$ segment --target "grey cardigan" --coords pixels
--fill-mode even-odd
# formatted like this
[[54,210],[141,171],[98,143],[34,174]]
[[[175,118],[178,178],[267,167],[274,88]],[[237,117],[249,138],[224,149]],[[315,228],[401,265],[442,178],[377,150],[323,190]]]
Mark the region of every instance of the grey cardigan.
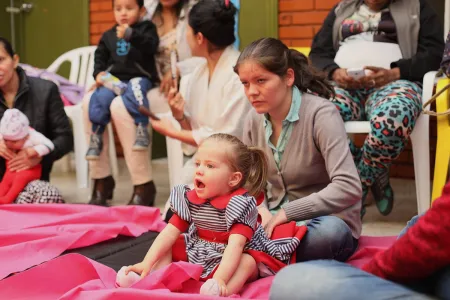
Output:
[[345,221],[351,229],[354,237],[359,238],[361,231],[361,221],[360,217],[362,189],[359,176],[350,152],[343,122],[336,107],[328,100],[309,94],[303,93],[299,115],[299,120],[295,123],[290,139],[287,144],[280,165],[280,170],[277,169],[272,151],[266,143],[264,123],[264,117],[252,111],[244,129],[244,143],[259,147],[265,151],[268,157],[270,190],[272,197],[268,201],[269,209],[277,206],[286,194],[290,202],[283,207],[289,220],[301,221],[328,215],[334,215]]

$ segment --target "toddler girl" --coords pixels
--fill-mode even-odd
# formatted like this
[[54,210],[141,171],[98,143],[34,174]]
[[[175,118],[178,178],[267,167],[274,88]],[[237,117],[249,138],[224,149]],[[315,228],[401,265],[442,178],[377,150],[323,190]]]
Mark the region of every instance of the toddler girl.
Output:
[[261,194],[266,184],[267,170],[266,156],[263,151],[245,145],[236,137],[226,134],[214,134],[205,140],[200,146],[196,155],[196,167],[194,181],[194,189],[190,190],[185,184],[174,188],[170,196],[171,208],[174,214],[169,223],[156,239],[143,261],[119,272],[118,282],[125,282],[128,276],[137,276],[133,272],[146,276],[151,271],[159,269],[175,261],[186,261],[203,266],[202,280],[208,280],[203,285],[199,293],[209,295],[226,296],[238,293],[245,283],[263,276],[273,275],[281,268],[290,263],[306,230],[305,226],[297,227],[293,221],[277,228],[269,239],[258,221],[257,202],[254,197]]

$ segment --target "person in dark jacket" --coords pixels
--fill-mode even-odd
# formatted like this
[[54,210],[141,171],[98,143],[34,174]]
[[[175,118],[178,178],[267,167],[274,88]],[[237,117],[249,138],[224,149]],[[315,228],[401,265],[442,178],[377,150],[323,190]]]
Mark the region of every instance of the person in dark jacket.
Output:
[[148,108],[149,104],[146,94],[158,79],[154,57],[159,43],[159,38],[154,24],[149,21],[139,21],[146,13],[143,0],[114,0],[114,14],[117,24],[103,34],[95,53],[94,77],[98,86],[91,98],[89,106],[89,117],[92,124],[92,131],[89,148],[86,155],[87,160],[98,160],[103,147],[102,135],[111,118],[110,107],[113,100],[116,96],[115,92],[104,86],[104,79],[108,72],[127,85],[122,97],[126,108],[135,121],[136,127],[136,138],[132,149],[136,151],[147,151],[150,143],[148,130],[149,118],[139,112],[138,107],[142,105]]
[[110,141],[106,132],[102,132],[111,119],[115,126],[118,138],[122,146],[124,156],[134,188],[129,205],[139,205],[152,206],[156,195],[156,188],[152,179],[152,175],[150,138],[147,130],[148,118],[141,115],[137,110],[138,104],[142,104],[148,108],[147,90],[157,83],[158,79],[154,56],[160,43],[155,25],[149,21],[137,21],[145,15],[144,0],[113,0],[115,16],[117,23],[111,30],[105,32],[96,51],[94,73],[98,84],[102,84],[100,79],[103,71],[108,71],[122,80],[126,81],[130,80],[125,94],[117,96],[106,88],[100,87],[92,94],[86,95],[83,101],[84,120],[87,138],[91,137],[93,132],[96,133],[91,140],[91,144],[87,154],[93,159],[89,161],[90,176],[94,181],[90,204],[101,205],[107,205],[107,200],[112,199],[115,186],[107,154]]
[[25,114],[28,118],[32,127],[52,141],[55,147],[53,151],[42,157],[28,157],[26,152],[22,151],[15,155],[6,148],[4,143],[0,143],[0,181],[3,177],[6,169],[5,164],[5,159],[10,160],[9,165],[11,170],[18,171],[31,168],[42,162],[42,169],[41,180],[49,181],[53,162],[61,158],[73,149],[73,138],[72,131],[69,120],[64,110],[63,104],[57,87],[53,82],[41,79],[26,76],[25,72],[18,66],[19,58],[14,52],[9,42],[0,36],[0,118],[2,118],[5,111],[11,108],[16,108]]
[[[380,212],[384,215],[389,214],[393,206],[394,195],[389,180],[388,172],[391,164],[402,152],[414,127],[421,110],[421,96],[422,92],[420,82],[427,71],[438,70],[444,47],[442,27],[436,14],[425,0],[346,0],[340,2],[330,11],[321,28],[314,38],[310,54],[310,58],[314,66],[326,72],[335,84],[336,97],[331,100],[339,110],[344,121],[370,121],[371,130],[361,150],[357,148],[350,142],[351,150],[360,175],[363,191],[363,202],[370,188]],[[361,216],[366,212],[363,205]]]

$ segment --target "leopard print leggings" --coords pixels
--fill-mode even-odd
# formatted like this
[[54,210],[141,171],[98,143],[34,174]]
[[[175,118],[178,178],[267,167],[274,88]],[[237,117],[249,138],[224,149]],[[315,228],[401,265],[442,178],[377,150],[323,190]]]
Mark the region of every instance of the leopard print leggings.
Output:
[[371,186],[377,176],[383,173],[400,154],[404,149],[421,110],[421,87],[415,83],[405,80],[397,80],[379,88],[352,90],[346,90],[335,86],[336,97],[332,101],[338,109],[344,121],[370,121],[371,130],[364,143],[363,147],[359,149],[349,140],[350,148],[358,170],[363,186],[367,187]]

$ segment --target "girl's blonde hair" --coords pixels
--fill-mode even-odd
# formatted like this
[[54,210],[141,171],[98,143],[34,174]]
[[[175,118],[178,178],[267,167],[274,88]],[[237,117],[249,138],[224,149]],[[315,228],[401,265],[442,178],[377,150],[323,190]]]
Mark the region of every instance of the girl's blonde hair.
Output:
[[238,187],[244,187],[248,190],[249,194],[255,197],[258,197],[260,193],[264,191],[267,182],[268,170],[267,156],[261,149],[254,147],[247,147],[244,143],[234,136],[227,134],[219,133],[212,135],[205,140],[209,140],[227,143],[231,147],[231,151],[228,151],[228,160],[229,166],[233,171],[242,173],[243,177]]

